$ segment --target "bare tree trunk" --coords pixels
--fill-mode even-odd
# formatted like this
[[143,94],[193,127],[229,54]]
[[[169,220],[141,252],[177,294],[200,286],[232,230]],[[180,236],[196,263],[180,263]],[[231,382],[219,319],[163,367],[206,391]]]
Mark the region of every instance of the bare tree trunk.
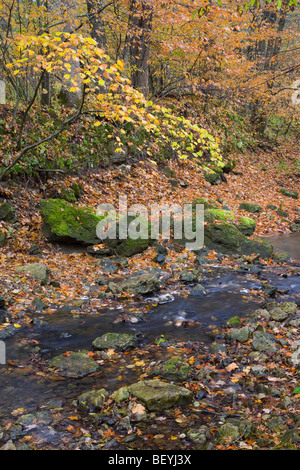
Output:
[[[79,81],[76,71],[80,66],[79,61],[70,56],[66,63],[68,63],[69,67],[66,71],[70,77],[69,79],[64,81],[60,94],[60,98],[65,105],[69,107],[78,107],[81,101],[82,93],[82,85]],[[78,0],[60,0],[62,5],[62,9],[64,12],[67,19],[66,25],[63,30],[65,32],[73,32],[76,28],[75,24],[76,20],[76,16],[78,12]],[[80,91],[70,91],[70,87],[74,87],[74,82],[75,80]]]
[[105,49],[107,44],[105,30],[105,25],[101,17],[103,9],[105,8],[104,1],[102,0],[86,0],[87,6],[88,16],[88,20],[90,25],[91,31],[91,37],[96,41],[99,48]]
[[151,35],[153,11],[151,3],[144,0],[131,0],[129,25],[130,27],[129,38],[130,46],[129,46],[131,74],[131,78],[133,86],[141,91],[147,97],[149,93],[149,59]]

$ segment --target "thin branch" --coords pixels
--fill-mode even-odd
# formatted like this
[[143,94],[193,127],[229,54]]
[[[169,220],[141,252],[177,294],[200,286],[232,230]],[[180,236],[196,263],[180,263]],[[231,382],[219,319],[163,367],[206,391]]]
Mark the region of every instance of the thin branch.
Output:
[[43,79],[46,72],[45,68],[42,72],[34,93],[31,100],[28,105],[26,109],[21,123],[18,140],[17,145],[17,149],[19,150],[21,149],[21,145],[22,135],[26,119],[29,112],[34,103],[37,96],[37,94]]
[[69,124],[77,119],[82,113],[85,97],[85,85],[84,87],[82,100],[78,111],[64,122],[62,124],[60,128],[49,136],[23,148],[23,149],[19,154],[8,167],[6,167],[0,175],[0,182],[6,174],[16,165],[28,151],[33,149],[44,143],[49,141],[61,134],[68,125]]

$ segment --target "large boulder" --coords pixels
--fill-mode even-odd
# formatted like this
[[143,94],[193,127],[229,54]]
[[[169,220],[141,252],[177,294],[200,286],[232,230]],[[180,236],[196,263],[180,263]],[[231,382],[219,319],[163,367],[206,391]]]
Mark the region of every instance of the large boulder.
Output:
[[273,252],[273,247],[265,242],[250,240],[233,225],[227,222],[223,222],[219,223],[213,223],[205,227],[204,239],[204,243],[206,247],[228,254],[242,254],[246,255],[257,254],[266,259],[270,258]]
[[43,221],[43,226],[42,228],[44,236],[50,241],[69,242],[79,242],[88,245],[92,245],[100,243],[96,232],[97,226],[103,217],[97,215],[89,208],[80,208],[72,205],[61,199],[48,199],[40,201],[40,210]]
[[186,388],[163,382],[157,379],[152,379],[154,380],[141,381],[131,385],[128,388],[129,392],[145,405],[149,411],[162,410],[169,408],[186,404],[191,402],[193,396],[191,391]]

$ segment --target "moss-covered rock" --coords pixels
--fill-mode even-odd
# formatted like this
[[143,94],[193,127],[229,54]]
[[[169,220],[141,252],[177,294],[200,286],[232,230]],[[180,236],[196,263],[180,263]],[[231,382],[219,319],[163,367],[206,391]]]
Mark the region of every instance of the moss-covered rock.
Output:
[[257,225],[255,220],[251,218],[247,217],[240,217],[238,221],[239,222],[237,226],[238,230],[244,234],[246,236],[250,236],[254,233],[256,226]]
[[[142,252],[146,250],[149,246],[153,244],[154,240],[155,239],[151,239],[151,235],[153,235],[151,231],[152,229],[151,224],[146,218],[140,217],[129,216],[125,216],[119,220],[116,224],[116,238],[108,238],[103,241],[114,253],[124,257],[129,257]],[[122,225],[124,221],[124,217],[127,217],[126,226],[127,226],[129,235],[124,239],[124,236],[120,236],[120,232]],[[130,228],[132,223],[135,228],[137,232],[142,234],[142,236],[135,239],[130,237]]]
[[233,221],[235,220],[235,216],[233,212],[231,211],[220,209],[214,208],[212,208],[204,211],[204,217],[205,221],[209,221],[210,222],[214,220]]
[[71,242],[77,241],[84,244],[91,245],[98,244],[99,242],[96,231],[98,223],[103,219],[103,216],[99,216],[92,212],[92,210],[88,208],[80,208],[72,205],[61,199],[40,200],[40,210],[43,221],[43,226],[42,228],[44,236],[50,241]]
[[282,194],[288,197],[290,197],[294,199],[298,199],[299,197],[299,195],[297,191],[290,191],[284,188],[283,188],[280,190],[281,194]]
[[134,348],[137,344],[137,340],[136,336],[128,334],[111,333],[107,333],[97,338],[93,342],[93,347],[99,350],[114,349],[122,350],[123,351],[128,350]]
[[0,220],[3,221],[11,223],[16,223],[15,210],[8,202],[4,202],[4,203],[0,205]]
[[261,206],[257,204],[249,203],[242,203],[239,205],[239,209],[242,210],[244,210],[251,213],[258,213],[262,211],[263,210]]
[[175,380],[182,381],[186,380],[191,370],[191,368],[188,363],[187,363],[179,358],[173,357],[165,362],[162,368],[161,372],[161,376],[167,379],[171,380]]
[[255,253],[266,259],[270,258],[273,252],[273,247],[265,242],[262,242],[250,240],[233,225],[227,222],[223,222],[219,223],[213,223],[206,227],[205,226],[204,243],[209,249],[215,249],[223,253],[234,254],[239,254],[250,255]]

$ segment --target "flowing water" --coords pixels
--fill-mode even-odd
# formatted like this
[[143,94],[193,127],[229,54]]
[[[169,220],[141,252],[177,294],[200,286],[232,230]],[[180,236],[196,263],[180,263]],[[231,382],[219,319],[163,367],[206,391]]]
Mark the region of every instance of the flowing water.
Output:
[[[211,269],[209,276],[201,282],[205,287],[206,295],[200,298],[189,296],[183,298],[171,293],[175,299],[171,302],[163,303],[149,309],[148,313],[134,319],[134,322],[117,320],[126,313],[126,307],[119,310],[103,310],[95,314],[81,313],[77,316],[59,313],[44,317],[47,323],[21,328],[19,333],[5,341],[7,360],[19,363],[18,367],[0,366],[0,417],[8,416],[12,410],[24,406],[28,412],[36,410],[38,405],[54,399],[67,400],[75,398],[82,392],[90,389],[94,386],[103,387],[111,391],[120,387],[117,377],[119,373],[119,365],[117,361],[110,369],[104,369],[100,376],[77,379],[54,380],[46,375],[33,373],[26,363],[32,349],[33,339],[39,345],[42,359],[47,359],[69,350],[92,350],[92,341],[106,332],[137,333],[142,345],[153,342],[163,334],[166,341],[194,341],[207,343],[212,340],[208,334],[212,326],[219,326],[232,316],[243,316],[255,307],[253,292],[261,290],[261,284],[256,276],[248,272],[235,272],[216,267]],[[292,299],[300,304],[300,277],[296,273],[288,274],[280,267],[276,270],[262,269],[260,277],[285,292],[284,300]],[[287,236],[268,238],[268,242],[274,245],[275,251],[282,250],[288,251],[294,260],[300,260],[300,233]],[[122,385],[138,380],[133,371],[127,370]],[[149,302],[156,302],[152,297]]]

